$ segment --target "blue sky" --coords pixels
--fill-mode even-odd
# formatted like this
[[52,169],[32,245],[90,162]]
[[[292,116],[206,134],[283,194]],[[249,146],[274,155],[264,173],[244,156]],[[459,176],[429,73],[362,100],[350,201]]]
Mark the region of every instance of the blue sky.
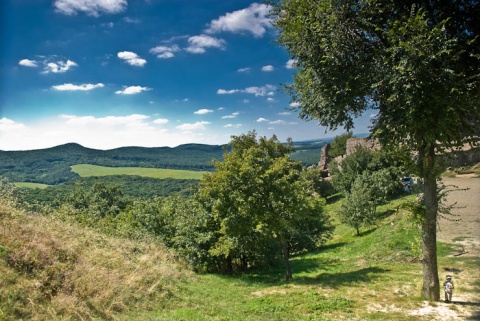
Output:
[[[229,142],[232,135],[238,135],[254,130],[260,135],[270,137],[274,134],[283,142],[289,137],[296,141],[335,136],[343,131],[327,132],[315,122],[305,122],[289,109],[289,99],[281,91],[281,84],[290,82],[294,71],[286,51],[274,43],[276,30],[271,26],[268,6],[259,2],[239,0],[1,0],[0,5],[1,16],[0,109],[0,150],[24,150],[50,147],[74,141],[89,148],[108,149],[124,146],[175,146],[187,143],[221,144]],[[354,133],[368,132],[368,116],[357,121]]]

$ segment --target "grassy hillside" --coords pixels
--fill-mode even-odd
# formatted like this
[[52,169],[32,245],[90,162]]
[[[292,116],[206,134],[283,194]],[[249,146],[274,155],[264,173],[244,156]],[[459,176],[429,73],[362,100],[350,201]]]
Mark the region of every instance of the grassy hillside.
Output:
[[195,179],[200,180],[205,172],[201,171],[176,170],[170,169],[145,168],[133,167],[110,167],[85,164],[72,165],[70,169],[81,177],[90,177],[124,175],[147,177],[161,179],[169,178],[178,179]]
[[136,242],[130,240],[110,237],[85,229],[15,209],[3,199],[0,202],[0,298],[0,320],[111,320],[130,311],[158,309],[162,303],[178,295],[179,285],[191,278],[191,273],[180,264],[171,253],[158,243],[152,241]]
[[[420,231],[405,212],[397,210],[403,198],[379,209],[379,221],[377,226],[357,237],[354,230],[337,222],[334,237],[322,250],[293,258],[292,262],[294,281],[284,285],[284,270],[282,266],[261,270],[251,270],[241,275],[226,276],[193,274],[160,245],[154,242],[141,242],[109,237],[92,231],[14,209],[11,204],[1,199],[0,211],[0,320],[30,319],[35,320],[236,320],[337,320],[341,319],[362,320],[445,320],[445,315],[455,315],[457,319],[470,320],[464,309],[476,306],[448,305],[441,303],[426,303],[420,300],[421,272],[418,241]],[[480,292],[478,280],[479,258],[462,256],[458,257],[450,256],[456,249],[439,243],[439,270],[459,266],[463,272],[456,278],[458,291],[474,294]],[[328,205],[327,211],[335,218],[339,202]],[[439,318],[424,311],[438,311],[445,314]]]

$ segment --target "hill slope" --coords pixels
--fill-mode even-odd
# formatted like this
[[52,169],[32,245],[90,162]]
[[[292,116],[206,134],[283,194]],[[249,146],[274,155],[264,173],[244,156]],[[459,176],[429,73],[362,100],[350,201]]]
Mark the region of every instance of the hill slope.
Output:
[[[163,147],[148,148],[144,147],[125,147],[108,150],[99,150],[87,148],[75,143],[70,143],[50,148],[24,151],[0,151],[0,176],[6,177],[13,182],[28,182],[55,185],[73,180],[79,176],[70,170],[70,166],[81,164],[86,164],[113,167],[134,167],[202,171],[210,171],[214,169],[212,159],[223,160],[224,146],[219,145],[191,144],[181,145],[173,148]],[[294,143],[296,152],[292,154],[292,158],[302,162],[307,166],[318,163],[321,147],[331,140],[319,140]]]
[[155,148],[133,147],[126,147],[109,150],[98,150],[86,148],[80,145],[71,143],[47,149],[24,151],[0,151],[0,176],[6,177],[13,182],[33,182],[53,185],[65,182],[79,177],[70,170],[70,166],[78,164],[87,164],[114,167],[138,167],[204,171],[213,170],[212,159],[223,159],[223,146],[194,144],[182,145],[174,148],[164,147]]

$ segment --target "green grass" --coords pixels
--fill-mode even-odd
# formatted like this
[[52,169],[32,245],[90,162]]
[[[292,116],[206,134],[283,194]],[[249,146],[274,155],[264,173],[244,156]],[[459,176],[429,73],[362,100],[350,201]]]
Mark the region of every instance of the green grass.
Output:
[[51,185],[37,183],[25,182],[15,182],[14,185],[20,188],[38,188],[43,189],[48,187]]
[[[336,222],[335,237],[319,251],[295,257],[291,261],[294,277],[293,281],[288,284],[284,284],[284,270],[282,266],[261,270],[252,270],[240,275],[230,276],[208,275],[197,275],[194,281],[182,285],[178,295],[160,309],[156,311],[125,316],[128,320],[236,320],[269,320],[337,320],[341,319],[362,320],[429,320],[429,316],[422,317],[409,315],[408,310],[420,309],[422,302],[421,297],[422,267],[416,256],[414,249],[420,235],[420,229],[407,219],[407,215],[396,210],[402,199],[379,209],[381,219],[376,227],[363,231],[360,237],[355,236],[354,229]],[[327,211],[333,215],[338,206],[338,202],[327,206]],[[443,255],[455,249],[441,245],[440,253]],[[392,306],[408,311],[391,311]]]
[[[181,276],[182,268],[176,272],[169,264],[162,270],[163,261],[157,260],[154,265],[161,272],[153,271],[145,277],[142,273],[150,272],[152,268],[128,270],[130,274],[119,274],[120,263],[139,264],[151,256],[151,250],[131,242],[128,247],[122,247],[123,241],[119,240],[111,244],[122,251],[117,263],[108,263],[108,269],[104,269],[105,275],[116,275],[127,281],[132,278],[145,281],[143,288],[136,286],[133,297],[148,298],[152,282],[157,277],[163,280],[163,275],[179,273],[177,277],[166,278],[149,304],[139,305],[133,303],[117,312],[109,307],[110,302],[101,301],[96,306],[105,308],[112,320],[156,320],[173,321],[230,320],[234,321],[319,320],[325,321],[342,320],[389,320],[393,321],[414,320],[432,320],[431,316],[410,315],[410,311],[419,309],[424,306],[420,296],[422,280],[422,267],[416,252],[421,231],[400,208],[400,204],[414,196],[408,196],[378,208],[379,220],[377,226],[363,230],[361,236],[355,236],[355,230],[340,223],[336,217],[339,204],[339,196],[326,205],[326,211],[333,216],[336,228],[332,239],[318,251],[297,256],[292,258],[293,281],[286,285],[284,281],[284,270],[282,265],[266,269],[252,270],[236,275],[191,274]],[[442,281],[447,268],[460,268],[462,272],[453,274],[456,287],[465,293],[480,293],[480,284],[475,276],[480,263],[478,258],[450,256],[458,250],[453,245],[438,243],[439,274]],[[4,282],[8,297],[3,304],[0,296],[0,310],[7,311],[2,306],[20,309],[13,302],[27,302],[31,295],[27,287],[18,287],[18,291],[12,293],[6,283],[18,280],[16,275],[3,273],[6,277]],[[82,252],[90,254],[92,262],[103,262],[101,258],[95,257],[92,249],[105,247],[96,245],[91,236],[82,240],[78,237],[73,237],[80,245],[87,241],[90,247]],[[72,254],[81,252],[64,241],[58,240],[55,244],[65,250],[72,249]],[[104,284],[93,290],[102,298]],[[7,255],[6,249],[0,246],[0,259]],[[36,239],[41,232],[35,231]],[[95,277],[98,272],[93,272],[91,278]],[[85,266],[87,272],[93,267]],[[4,267],[0,263],[0,274]],[[111,296],[118,299],[113,291]],[[105,279],[106,284],[114,284]],[[56,225],[54,231],[60,231]],[[430,303],[434,306],[442,303]],[[92,302],[98,299],[91,297]],[[107,240],[102,238],[102,244]]]
[[109,167],[85,164],[71,165],[71,170],[82,177],[100,176],[123,175],[129,175],[147,177],[162,179],[168,178],[181,179],[201,179],[206,172],[203,171],[178,170],[151,168],[129,167]]

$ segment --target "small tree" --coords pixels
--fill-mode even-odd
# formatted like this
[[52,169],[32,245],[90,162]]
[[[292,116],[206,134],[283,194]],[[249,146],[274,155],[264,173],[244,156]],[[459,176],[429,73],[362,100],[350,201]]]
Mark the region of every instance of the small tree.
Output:
[[331,145],[331,147],[329,151],[329,156],[332,157],[342,156],[346,155],[347,140],[353,137],[353,133],[352,132],[348,132],[346,133],[335,137]]
[[292,150],[291,141],[286,145],[279,142],[275,136],[270,139],[262,137],[257,141],[255,131],[245,135],[233,136],[229,145],[230,151],[225,153],[223,162],[215,161],[216,172],[206,174],[200,185],[196,198],[212,216],[218,227],[216,242],[210,250],[211,255],[224,258],[224,262],[227,272],[233,267],[233,261],[242,262],[241,266],[246,267],[247,260],[261,262],[272,256],[272,249],[276,258],[281,255],[284,259],[287,283],[292,276],[289,258],[292,253],[318,246],[328,236],[331,229],[328,219],[322,211],[323,202],[311,196],[311,188],[302,177],[303,167],[301,163],[291,160],[288,155]]
[[345,197],[340,210],[340,221],[355,228],[357,236],[360,236],[360,227],[367,227],[373,225],[375,221],[375,203],[371,200],[373,199],[372,190],[368,184],[358,177],[353,184],[351,191],[346,193]]

